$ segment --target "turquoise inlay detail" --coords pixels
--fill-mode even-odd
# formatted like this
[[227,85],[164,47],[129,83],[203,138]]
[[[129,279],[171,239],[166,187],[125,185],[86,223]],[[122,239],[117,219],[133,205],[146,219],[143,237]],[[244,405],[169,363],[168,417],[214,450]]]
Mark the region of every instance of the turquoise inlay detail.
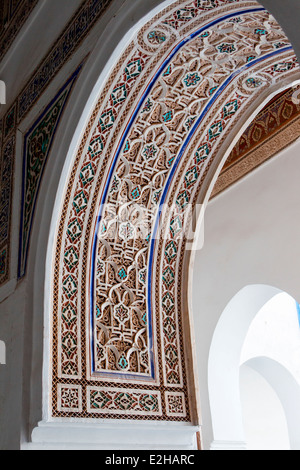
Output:
[[140,191],[139,187],[136,187],[136,188],[132,190],[131,194],[133,199],[135,200],[139,199],[141,194],[140,195]]
[[123,355],[119,361],[119,365],[122,369],[126,369],[128,367],[128,363],[125,357]]
[[171,166],[175,159],[175,156],[172,156],[168,161],[167,163],[169,167]]
[[216,86],[214,87],[209,90],[209,95],[211,96],[219,87],[220,86]]
[[195,121],[196,117],[191,117],[186,121],[185,126],[186,126],[188,131],[190,130],[192,126]]
[[188,193],[185,190],[183,193],[178,196],[176,203],[180,208],[182,210],[188,205],[189,201]]
[[167,261],[170,263],[176,256],[178,251],[176,246],[173,240],[167,245],[166,249],[165,254],[167,257]]
[[123,267],[118,273],[119,278],[123,279],[124,281],[127,278],[127,274],[125,268]]
[[126,100],[127,96],[127,92],[126,85],[124,84],[114,89],[111,95],[111,98],[113,106],[114,106],[121,103]]
[[154,144],[151,144],[146,146],[143,152],[143,154],[146,160],[147,161],[151,159],[154,159],[156,155],[158,150],[157,149]]
[[84,192],[82,191],[74,198],[73,205],[75,209],[77,214],[78,214],[83,210],[85,209],[88,203],[88,201]]
[[228,103],[224,106],[223,110],[224,118],[228,117],[229,116],[233,115],[237,112],[239,107],[238,105],[238,101],[236,100],[233,101]]
[[262,35],[266,35],[267,33],[268,32],[264,29],[258,28],[255,30],[255,34]]
[[128,81],[139,76],[141,74],[142,70],[142,63],[140,59],[136,59],[128,64],[125,69],[126,76],[126,80]]
[[164,76],[169,76],[172,72],[172,67],[173,66],[169,65],[163,75]]
[[241,17],[236,17],[238,18],[234,18],[228,21],[231,23],[237,24],[243,21]]
[[251,77],[250,78],[246,80],[246,84],[251,88],[256,88],[262,85],[263,82],[261,80]]
[[199,175],[198,174],[197,168],[194,166],[193,168],[186,173],[185,178],[185,184],[186,188],[188,188],[192,185],[197,181]]
[[99,318],[101,317],[101,311],[99,307],[97,305],[96,309],[97,313],[96,312],[96,317]]
[[201,79],[197,73],[195,72],[196,73],[191,73],[187,75],[187,76],[184,80],[185,83],[187,87],[196,86],[197,84]]
[[64,257],[65,261],[71,271],[73,269],[78,265],[79,262],[79,258],[78,255],[75,250],[74,247],[72,247],[65,253]]
[[224,43],[219,46],[216,48],[220,51],[218,52],[230,54],[236,51],[236,49],[234,45],[232,44]]
[[166,41],[166,37],[163,33],[155,31],[153,31],[148,34],[148,38],[150,42],[153,42],[157,44],[161,44]]
[[80,174],[80,178],[82,182],[83,187],[87,186],[90,182],[94,179],[95,173],[93,166],[91,163],[89,163],[81,170]]
[[88,149],[91,155],[92,160],[93,159],[102,153],[104,148],[104,143],[101,136],[98,136],[98,137],[92,140]]
[[279,72],[285,72],[289,70],[293,67],[293,63],[291,62],[285,62],[277,64],[276,64],[273,69],[274,71]]
[[101,229],[100,231],[101,235],[105,234],[107,231],[107,227],[105,221],[102,221],[101,225]]
[[102,114],[100,119],[99,122],[99,123],[101,127],[101,131],[103,132],[109,129],[113,126],[115,121],[115,117],[113,111],[111,110]]
[[279,42],[274,44],[275,49],[279,49],[288,45],[285,43]]
[[163,115],[163,118],[164,122],[168,122],[172,120],[173,116],[173,115],[172,111],[169,111]]
[[170,229],[173,237],[174,237],[179,233],[180,233],[183,227],[181,218],[178,216],[171,221],[170,225]]
[[197,149],[195,156],[195,160],[196,164],[202,163],[202,162],[206,160],[210,153],[210,148],[208,144],[206,143]]
[[162,279],[165,284],[166,285],[168,289],[174,284],[175,280],[175,275],[171,268],[168,266],[166,270],[163,273]]
[[211,128],[209,130],[209,140],[211,140],[217,137],[223,132],[223,128],[222,123],[220,120],[219,122],[211,126]]

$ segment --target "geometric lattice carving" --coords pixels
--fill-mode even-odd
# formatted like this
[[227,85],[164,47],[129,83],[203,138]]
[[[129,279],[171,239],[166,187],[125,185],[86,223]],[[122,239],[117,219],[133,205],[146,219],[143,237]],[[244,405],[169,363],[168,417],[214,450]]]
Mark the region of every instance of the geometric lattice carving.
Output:
[[[249,106],[272,86],[299,74],[298,64],[287,38],[272,17],[254,1],[203,0],[173,2],[140,30],[110,72],[101,92],[74,163],[59,220],[53,293],[53,345],[52,408],[53,416],[152,419],[189,422],[192,418],[190,404],[190,351],[184,340],[188,325],[183,306],[183,266],[186,238],[182,236],[189,205],[194,209],[198,194],[208,177],[210,166],[220,158],[222,146]],[[60,386],[82,386],[82,411],[61,411],[57,391]],[[166,237],[156,237],[161,227]],[[172,211],[162,212],[165,202]],[[142,208],[144,215],[140,218],[137,207]]]

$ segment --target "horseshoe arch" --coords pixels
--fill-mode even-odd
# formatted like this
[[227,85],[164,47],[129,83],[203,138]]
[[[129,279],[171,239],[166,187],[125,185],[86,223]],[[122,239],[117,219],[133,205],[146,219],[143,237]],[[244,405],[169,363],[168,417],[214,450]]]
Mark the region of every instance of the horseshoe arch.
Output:
[[53,263],[51,319],[51,363],[48,367],[50,401],[46,406],[45,420],[136,420],[198,426],[200,419],[187,279],[191,261],[190,242],[185,230],[198,203],[206,204],[216,178],[231,150],[248,124],[275,94],[290,86],[300,78],[298,62],[287,38],[273,17],[254,0],[181,0],[172,1],[138,30],[108,74],[74,157],[57,222],[57,234],[53,250]]

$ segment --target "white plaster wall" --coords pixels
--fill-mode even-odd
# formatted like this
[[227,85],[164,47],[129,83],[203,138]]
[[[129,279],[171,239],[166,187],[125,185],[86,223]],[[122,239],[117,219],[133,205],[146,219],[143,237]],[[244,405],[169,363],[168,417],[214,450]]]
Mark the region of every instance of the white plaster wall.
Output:
[[253,284],[266,284],[287,292],[300,302],[300,275],[299,271],[300,247],[300,222],[299,215],[300,199],[299,184],[300,162],[299,157],[300,143],[299,141],[287,149],[209,203],[205,214],[205,241],[204,248],[196,254],[192,283],[192,299],[195,327],[202,413],[204,446],[208,449],[213,439],[207,382],[207,368],[209,352],[213,334],[221,314],[230,300],[245,286]]
[[14,295],[10,297],[5,301],[1,303],[0,326],[0,339],[5,343],[6,349],[6,364],[0,364],[0,450],[17,450],[20,445],[20,438],[22,431],[23,389],[22,391],[23,383],[23,352],[24,330],[24,300],[26,287],[24,282],[17,290]]
[[257,316],[252,323],[249,329],[244,345],[241,357],[241,364],[242,364],[255,357],[265,356],[278,362],[289,371],[300,385],[300,331],[297,306],[295,300],[286,293],[282,293],[273,298],[258,312]]

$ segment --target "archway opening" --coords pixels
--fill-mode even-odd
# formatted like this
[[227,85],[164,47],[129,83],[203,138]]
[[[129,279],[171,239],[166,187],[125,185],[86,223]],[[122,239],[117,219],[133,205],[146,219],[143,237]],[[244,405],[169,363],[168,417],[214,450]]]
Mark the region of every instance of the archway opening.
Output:
[[299,356],[300,346],[300,335],[298,319],[298,305],[291,296],[269,286],[253,285],[244,288],[231,300],[223,312],[216,328],[211,346],[208,369],[209,390],[214,436],[213,449],[283,450],[299,448],[299,417],[297,412],[300,394]]
[[[147,270],[148,251],[153,256],[155,242],[148,247],[150,233],[141,244],[133,245],[133,226],[127,226],[119,232],[116,246],[114,237],[108,242],[102,240],[98,247],[99,222],[103,222],[101,229],[106,233],[105,217],[98,211],[100,199],[104,204],[107,199],[117,206],[125,182],[128,197],[134,202],[145,194],[150,207],[154,195],[156,204],[163,204],[175,172],[187,190],[173,197],[181,212],[189,201],[193,202],[208,155],[212,155],[211,146],[218,143],[227,147],[225,128],[235,124],[242,109],[241,95],[236,96],[236,87],[233,82],[238,76],[235,62],[233,74],[224,76],[224,87],[216,86],[206,91],[207,107],[187,121],[185,114],[181,115],[183,134],[191,131],[183,142],[182,149],[173,147],[178,158],[164,159],[165,176],[157,183],[157,176],[161,177],[159,156],[169,157],[169,148],[165,154],[160,132],[148,136],[149,127],[144,118],[146,112],[151,122],[156,122],[149,113],[161,109],[160,125],[163,130],[167,129],[166,143],[174,129],[168,129],[174,113],[161,106],[160,99],[164,98],[173,54],[180,52],[172,49],[167,62],[158,67],[163,85],[149,98],[153,81],[143,92],[141,80],[135,80],[139,76],[146,79],[153,72],[153,66],[143,70],[146,60],[139,50],[133,53],[131,49],[123,55],[114,72],[116,80],[109,93],[98,101],[75,159],[68,191],[62,205],[55,233],[61,234],[49,249],[55,259],[53,282],[53,299],[49,300],[52,324],[50,328],[52,363],[46,362],[45,371],[52,367],[44,388],[51,389],[51,405],[45,400],[44,419],[86,418],[95,419],[138,419],[198,423],[196,406],[189,410],[194,394],[193,382],[187,395],[185,383],[194,381],[193,373],[186,381],[185,367],[191,363],[189,350],[186,359],[183,355],[184,347],[180,321],[186,316],[177,298],[179,290],[174,280],[179,270],[174,266],[184,245],[173,243],[181,224],[178,217],[171,222],[172,242],[164,249],[157,244],[159,256],[165,257],[163,263],[157,262],[162,270],[158,289],[154,289],[149,281],[152,270]],[[269,72],[284,73],[290,71],[272,63],[279,50],[270,45],[267,54],[260,57],[244,56],[245,66],[238,70],[239,74],[251,69],[254,75],[263,73],[259,61],[266,61],[266,76],[259,79],[242,75],[239,79],[242,100],[253,104],[266,98],[267,93],[286,87],[289,80],[269,77]],[[158,56],[156,47],[174,46],[173,18],[163,21],[161,35],[151,30],[139,37],[144,52],[149,51],[149,61]],[[123,133],[126,115],[121,109],[135,85],[141,97],[133,116],[129,112],[128,129]],[[132,339],[125,345],[120,341],[111,348],[109,331],[114,331],[117,323],[130,327]],[[158,311],[157,330],[162,332],[163,340],[157,339],[157,353],[153,357],[152,310],[145,307],[155,305]],[[180,89],[194,87],[201,81],[200,75],[187,74],[185,69],[180,72],[183,78],[178,85]],[[219,44],[213,44],[216,55],[238,53],[238,45],[224,44],[223,29]],[[209,122],[195,134],[203,118],[213,105],[217,106],[221,120]],[[185,172],[177,170],[177,164],[194,138],[196,153],[183,162]],[[225,26],[235,33],[242,20],[237,14],[225,15],[225,21],[237,20]],[[151,161],[151,178],[133,172],[147,164]],[[135,118],[144,122],[140,136],[131,130]],[[206,41],[211,32],[195,28],[195,34],[202,34],[201,40]],[[178,21],[194,21],[194,13],[190,18],[182,17],[182,11],[175,11]],[[230,89],[230,98],[224,95],[224,102],[217,102],[227,84]],[[129,385],[126,404],[118,390]],[[290,46],[284,45],[281,52],[287,58],[292,52]],[[244,20],[261,23],[263,19],[252,16]],[[120,136],[114,131],[120,117]],[[162,329],[159,322],[163,311],[165,321]],[[139,388],[136,393],[131,391],[136,380]],[[102,186],[108,172],[111,181]],[[257,5],[255,13],[266,15]],[[133,157],[137,159],[132,168],[129,162]],[[107,397],[106,392],[113,396],[113,404]],[[98,360],[97,368],[93,367],[95,356]],[[118,150],[114,156],[112,150],[118,144]],[[85,330],[91,318],[92,327]],[[188,350],[191,341],[185,340]],[[207,142],[203,147],[203,133]],[[270,27],[279,28],[271,21]],[[169,171],[175,160],[174,171]],[[255,41],[261,41],[255,32]],[[152,357],[159,358],[154,365]],[[154,298],[157,292],[162,298]],[[185,39],[177,46],[186,44]],[[257,90],[263,86],[264,93]],[[287,68],[295,66],[289,62]],[[143,403],[147,397],[147,408]],[[135,147],[137,139],[140,148]],[[152,404],[149,410],[149,396]]]
[[287,422],[283,407],[275,391],[260,373],[243,363],[240,369],[240,383],[242,414],[246,441],[248,450],[290,450],[290,445]]

